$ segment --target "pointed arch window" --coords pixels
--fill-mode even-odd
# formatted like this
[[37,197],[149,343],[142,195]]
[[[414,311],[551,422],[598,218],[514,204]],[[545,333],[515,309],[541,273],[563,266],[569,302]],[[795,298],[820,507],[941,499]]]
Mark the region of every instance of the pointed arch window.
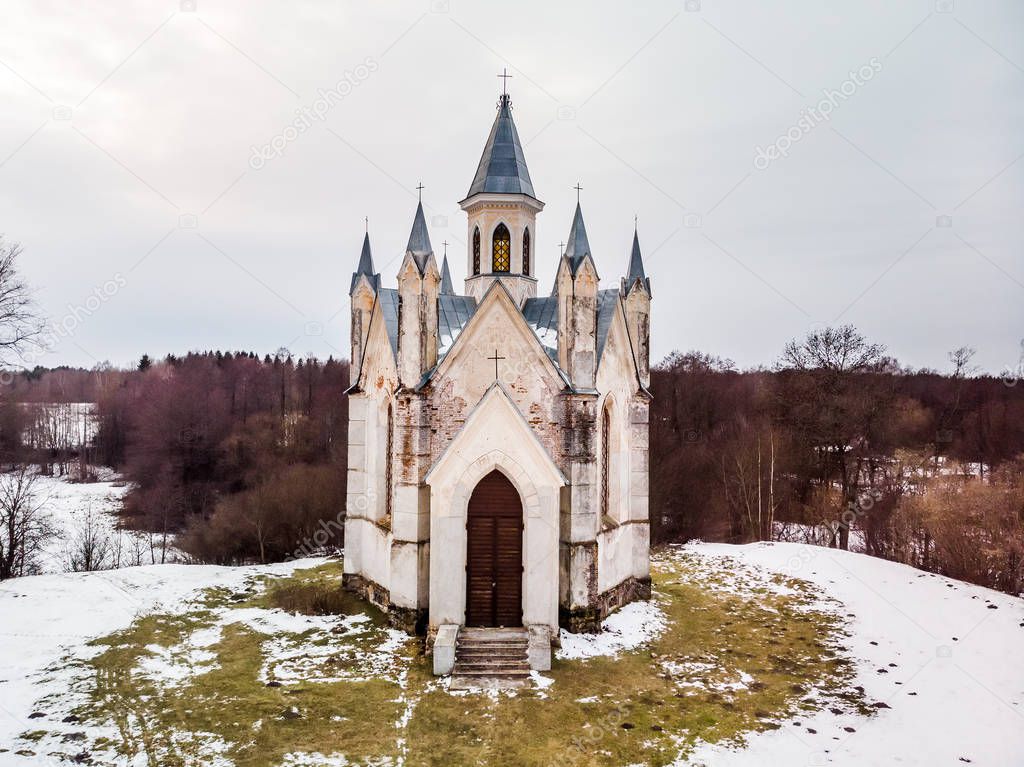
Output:
[[479,275],[481,270],[481,241],[479,227],[476,227],[473,234],[472,245],[472,271],[473,275]]
[[499,224],[494,231],[492,243],[492,267],[491,271],[495,273],[508,273],[510,270],[510,264],[511,242],[509,230],[504,224]]
[[602,453],[601,458],[601,512],[606,517],[611,517],[610,499],[611,461],[611,402],[606,402],[602,415],[601,430]]
[[394,420],[393,408],[390,402],[387,407],[386,426],[385,453],[384,457],[385,467],[385,514],[389,519],[393,510],[393,484]]
[[529,229],[525,228],[523,236],[523,266],[522,273],[526,276],[530,276],[531,266],[531,238]]

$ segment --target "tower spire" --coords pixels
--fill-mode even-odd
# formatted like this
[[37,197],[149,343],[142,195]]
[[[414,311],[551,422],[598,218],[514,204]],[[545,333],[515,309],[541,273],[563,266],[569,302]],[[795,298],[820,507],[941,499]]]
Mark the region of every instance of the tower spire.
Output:
[[350,288],[350,295],[355,288],[358,281],[361,276],[366,276],[373,286],[375,291],[379,286],[379,275],[375,272],[368,232],[368,229],[365,234],[359,259],[356,271],[353,273]]
[[628,294],[638,281],[646,290],[649,296],[651,294],[650,285],[650,281],[646,276],[640,247],[638,238],[637,225],[635,216],[634,236],[628,264],[627,275],[623,284],[623,294]]

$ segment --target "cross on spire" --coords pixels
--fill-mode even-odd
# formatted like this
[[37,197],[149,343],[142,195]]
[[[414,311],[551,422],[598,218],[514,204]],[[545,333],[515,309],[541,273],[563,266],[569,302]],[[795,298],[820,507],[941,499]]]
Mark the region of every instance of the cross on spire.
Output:
[[560,251],[560,256],[564,254],[564,249],[565,243],[560,241],[559,245]]
[[444,256],[446,256],[447,250],[447,246],[448,244],[447,240],[444,240],[442,244],[443,244],[444,248]]
[[577,192],[577,201],[579,204],[580,200],[580,193],[582,189],[582,187],[579,182],[576,183],[578,184],[573,187]]
[[507,96],[507,79],[514,77],[507,74],[507,68],[503,68],[503,72],[496,77],[503,79],[503,89],[502,96]]
[[365,228],[365,232],[368,233],[368,216],[365,216],[364,218]]
[[499,376],[498,371],[498,361],[506,359],[504,356],[499,356],[496,348],[493,356],[486,358],[489,360],[493,360],[495,364],[495,381],[497,381]]
[[418,192],[418,198],[421,203],[422,200],[422,190],[425,188],[421,181],[418,184],[416,188]]

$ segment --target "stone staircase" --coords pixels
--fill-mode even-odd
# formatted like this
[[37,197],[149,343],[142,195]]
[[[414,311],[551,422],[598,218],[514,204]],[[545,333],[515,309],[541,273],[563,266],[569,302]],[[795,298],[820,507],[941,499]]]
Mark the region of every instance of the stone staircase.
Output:
[[462,628],[458,634],[451,685],[455,690],[473,687],[506,688],[524,686],[530,679],[531,671],[528,652],[529,644],[529,634],[526,628]]

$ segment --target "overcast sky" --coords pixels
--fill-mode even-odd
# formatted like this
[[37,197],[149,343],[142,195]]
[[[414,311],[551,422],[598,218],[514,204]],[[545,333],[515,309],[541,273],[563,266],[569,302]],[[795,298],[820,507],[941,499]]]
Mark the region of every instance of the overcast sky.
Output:
[[[413,217],[420,180],[435,253],[446,239],[457,286],[466,271],[466,222],[457,204],[467,191],[494,115],[502,67],[507,67],[516,120],[537,194],[546,203],[535,237],[540,289],[549,290],[580,182],[584,217],[604,287],[616,285],[625,267],[635,214],[654,294],[652,340],[656,359],[675,349],[702,349],[748,366],[773,364],[786,341],[822,324],[853,323],[907,365],[948,369],[947,351],[963,344],[978,347],[977,363],[994,372],[1020,364],[1024,322],[1024,4],[1016,0],[788,2],[492,3],[440,0],[403,3],[214,1],[93,3],[5,0],[0,43],[0,232],[24,246],[22,267],[47,315],[66,330],[38,364],[129,364],[141,355],[216,348],[347,356],[349,278],[358,257],[366,215],[377,266],[391,286]],[[253,148],[275,143],[277,153],[253,161]],[[341,92],[324,112],[318,90]],[[311,125],[301,133],[285,132],[297,119]]]

